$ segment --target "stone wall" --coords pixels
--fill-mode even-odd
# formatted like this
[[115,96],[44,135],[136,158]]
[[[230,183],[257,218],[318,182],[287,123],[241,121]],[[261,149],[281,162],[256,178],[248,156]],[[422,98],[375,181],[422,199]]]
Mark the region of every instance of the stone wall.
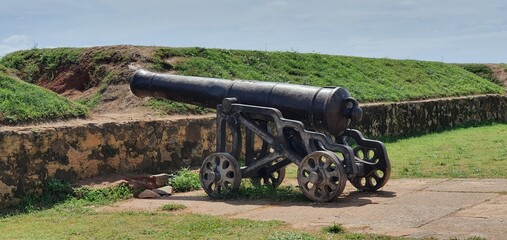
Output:
[[40,189],[41,184],[52,178],[68,180],[74,180],[112,173],[157,172],[178,169],[184,166],[200,166],[202,159],[215,149],[215,122],[213,117],[186,119],[117,123],[85,124],[74,126],[67,126],[16,131],[6,130],[0,131],[0,205],[4,205],[32,190]]
[[[43,127],[20,130],[9,130],[13,128],[0,128],[0,205],[11,203],[13,199],[21,197],[26,193],[36,190],[50,178],[74,180],[113,173],[160,172],[179,169],[183,166],[199,166],[203,158],[215,151],[215,117],[193,117],[188,119],[141,121],[136,121],[121,123],[94,123],[55,127]],[[361,105],[364,111],[363,121],[356,128],[364,132],[366,137],[375,138],[381,136],[399,136],[425,133],[447,128],[489,121],[507,122],[507,97],[495,95],[478,96],[409,102]]]
[[384,137],[393,137],[406,136],[433,132],[454,127],[463,126],[485,122],[507,122],[507,96],[495,95],[482,95],[476,96],[462,97],[392,103],[382,103],[361,105],[364,113],[362,122],[353,127],[362,131],[364,135],[371,138]]

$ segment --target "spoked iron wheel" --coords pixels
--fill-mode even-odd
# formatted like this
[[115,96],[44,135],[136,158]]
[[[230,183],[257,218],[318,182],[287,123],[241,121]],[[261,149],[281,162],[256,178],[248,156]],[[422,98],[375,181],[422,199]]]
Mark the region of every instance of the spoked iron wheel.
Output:
[[213,198],[225,197],[232,192],[237,190],[239,188],[241,180],[241,173],[239,164],[233,156],[227,153],[214,153],[206,158],[203,163],[200,170],[200,177],[201,185],[206,193]]
[[347,175],[343,166],[339,159],[332,152],[326,151],[317,151],[309,154],[303,159],[298,169],[298,176],[297,174],[298,183],[303,193],[311,200],[317,202],[326,202],[334,200],[343,192],[347,179]]
[[[259,177],[252,177],[251,179],[251,183],[255,186],[259,187],[260,186],[269,186],[275,188],[279,186],[283,181],[285,177],[285,173],[286,173],[285,167],[284,167],[275,171],[269,172],[264,171]],[[269,151],[269,147],[266,142],[263,142],[263,146],[262,149],[256,150],[254,154],[254,156],[252,160],[252,163],[267,155]],[[283,160],[284,159],[279,159],[279,160],[271,163],[271,165],[275,164],[279,161]]]
[[357,146],[354,150],[355,157],[363,161],[362,166],[364,175],[362,174],[351,179],[349,179],[353,186],[360,190],[367,191],[375,191],[379,189],[385,185],[388,180],[390,176],[391,171],[390,162],[386,159],[380,157],[380,155],[375,152],[375,149],[362,146]]

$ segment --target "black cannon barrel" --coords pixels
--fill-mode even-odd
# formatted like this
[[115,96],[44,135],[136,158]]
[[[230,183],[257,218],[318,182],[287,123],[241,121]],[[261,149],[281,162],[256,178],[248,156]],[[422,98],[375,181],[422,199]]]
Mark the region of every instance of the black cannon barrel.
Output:
[[209,108],[215,108],[225,98],[236,98],[239,103],[275,108],[281,111],[284,117],[301,121],[310,129],[322,130],[335,135],[341,135],[351,121],[360,121],[362,112],[357,103],[345,88],[335,87],[319,87],[281,83],[245,80],[227,80],[153,73],[145,70],[138,70],[131,76],[130,85],[131,90],[137,97],[152,97],[193,104]]

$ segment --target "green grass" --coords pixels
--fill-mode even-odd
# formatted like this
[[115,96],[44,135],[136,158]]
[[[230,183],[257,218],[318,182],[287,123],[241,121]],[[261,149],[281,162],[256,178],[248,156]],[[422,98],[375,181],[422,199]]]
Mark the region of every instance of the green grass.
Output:
[[322,230],[327,233],[336,234],[344,233],[345,232],[345,228],[342,225],[334,223],[334,224],[331,225],[323,228]]
[[[182,75],[186,75],[223,78],[228,79],[250,79],[322,86],[340,86],[348,88],[353,96],[363,102],[386,101],[394,101],[490,93],[505,93],[503,88],[455,65],[436,62],[405,60],[379,59],[318,54],[305,54],[290,52],[271,52],[215,49],[193,48],[162,48],[157,51],[156,58],[153,68],[160,71],[173,70]],[[179,60],[169,64],[167,59],[179,58]]]
[[181,103],[162,99],[149,99],[144,105],[153,109],[160,114],[194,114],[199,115],[213,112],[213,110],[206,108],[194,105]]
[[0,218],[0,230],[2,239],[225,239],[267,239],[280,240],[303,239],[362,239],[366,240],[385,239],[401,239],[403,238],[390,237],[371,234],[347,233],[329,234],[321,231],[307,232],[294,229],[280,221],[256,221],[245,219],[229,219],[222,217],[194,214],[181,214],[157,212],[152,213],[144,212],[97,212],[90,208],[66,206],[57,206],[51,209]]
[[199,174],[196,173],[191,171],[187,168],[184,168],[179,171],[173,176],[169,179],[169,184],[174,188],[172,189],[176,192],[185,192],[199,189],[201,188],[200,183]]
[[501,85],[501,83],[499,79],[495,76],[491,68],[488,66],[484,64],[458,64],[458,66],[459,66],[470,72],[475,74],[481,77],[489,80],[494,83]]
[[88,113],[88,108],[58,95],[58,94],[37,86],[23,82],[5,74],[0,71],[0,124],[9,124],[43,120],[61,119],[83,117]]
[[187,208],[185,205],[176,203],[170,203],[163,205],[161,208],[161,210],[166,211],[174,211],[181,210]]
[[397,178],[470,178],[507,178],[507,124],[494,124],[489,126],[475,127],[466,128],[431,134],[413,138],[401,139],[395,142],[387,143],[386,146],[392,166],[392,177]]
[[93,189],[84,187],[82,188],[74,188],[67,182],[56,179],[52,179],[47,183],[43,185],[40,193],[32,193],[22,197],[21,201],[16,205],[0,210],[0,215],[10,215],[28,212],[34,212],[58,206],[61,208],[79,208],[94,205],[96,206],[110,204],[119,200],[124,200],[133,197],[132,189],[126,184],[108,188]]
[[267,200],[277,202],[287,201],[298,202],[305,201],[309,201],[300,190],[297,186],[280,186],[276,188],[269,186],[253,186],[246,178],[241,184],[237,192],[233,194],[230,198],[236,199],[253,200]]
[[21,74],[20,78],[28,82],[33,83],[37,78],[37,76],[44,75],[48,76],[50,78],[54,77],[58,69],[68,67],[68,66],[78,64],[85,49],[83,48],[55,48],[53,49],[37,49],[18,51],[7,55],[0,59],[0,63],[6,66],[6,67],[19,70]]

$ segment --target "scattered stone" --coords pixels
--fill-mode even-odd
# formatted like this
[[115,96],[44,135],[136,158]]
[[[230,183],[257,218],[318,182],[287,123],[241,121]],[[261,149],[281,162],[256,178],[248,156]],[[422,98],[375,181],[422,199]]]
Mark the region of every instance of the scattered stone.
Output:
[[157,188],[163,187],[167,185],[168,184],[169,176],[167,173],[161,173],[163,174],[159,174],[150,176],[150,178],[154,179],[153,181],[155,184]]
[[159,198],[160,196],[159,194],[151,190],[147,189],[145,190],[138,195],[137,197],[141,199],[152,198]]
[[172,195],[173,188],[170,186],[166,186],[152,190],[161,196],[167,196]]
[[127,178],[127,179],[133,188],[141,188],[141,187],[145,189],[153,189],[157,188],[155,181],[155,179],[150,176],[134,176]]

